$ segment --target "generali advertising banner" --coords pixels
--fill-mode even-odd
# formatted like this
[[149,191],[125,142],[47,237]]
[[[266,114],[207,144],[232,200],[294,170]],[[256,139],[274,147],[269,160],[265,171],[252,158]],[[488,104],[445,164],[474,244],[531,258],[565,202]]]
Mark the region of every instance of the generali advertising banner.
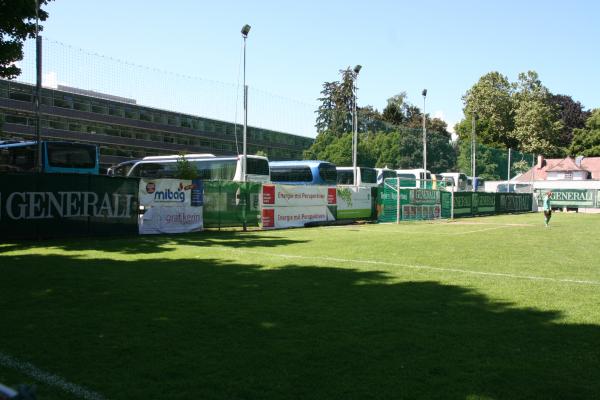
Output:
[[263,185],[261,193],[261,218],[263,228],[278,228],[303,227],[306,223],[315,222],[333,221],[335,218],[334,212],[337,198],[335,187],[304,185],[272,185]]
[[157,179],[158,180],[140,179],[139,192],[140,205],[146,209],[139,221],[139,234],[180,233],[199,231],[203,230],[203,181],[197,180]]

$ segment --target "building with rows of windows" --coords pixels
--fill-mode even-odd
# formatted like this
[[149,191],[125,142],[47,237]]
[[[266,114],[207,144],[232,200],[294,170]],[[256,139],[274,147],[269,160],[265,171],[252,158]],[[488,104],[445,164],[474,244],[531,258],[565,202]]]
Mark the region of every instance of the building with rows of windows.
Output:
[[[56,89],[43,88],[41,98],[41,134],[43,139],[84,142],[97,144],[100,148],[101,166],[105,168],[123,161],[154,155],[192,153],[212,153],[216,155],[236,155],[241,147],[243,126],[237,124],[137,105],[135,100],[67,87],[60,86]],[[36,121],[34,108],[35,86],[18,82],[0,79],[0,139],[35,139]],[[303,150],[307,149],[314,142],[311,138],[248,126],[247,139],[247,153],[254,154],[261,150],[272,160],[301,159]],[[239,143],[236,148],[236,135]]]

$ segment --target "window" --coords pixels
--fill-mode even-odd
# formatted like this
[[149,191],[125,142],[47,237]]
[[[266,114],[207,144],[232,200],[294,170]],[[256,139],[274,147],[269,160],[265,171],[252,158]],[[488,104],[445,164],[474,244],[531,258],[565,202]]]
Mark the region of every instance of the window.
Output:
[[363,183],[377,183],[377,173],[375,169],[369,168],[360,168],[361,175],[361,179]]
[[271,180],[274,182],[312,182],[313,178],[312,173],[310,167],[306,166],[277,166],[275,167],[271,167]]
[[320,177],[321,177],[326,184],[328,184],[335,185],[337,181],[337,172],[336,167],[332,164],[328,163],[324,163],[318,166],[318,168]]
[[247,174],[264,175],[269,175],[269,165],[267,159],[253,158],[246,158],[247,168]]
[[573,174],[570,170],[569,172],[565,172],[564,175],[564,179],[567,180],[572,180],[573,178]]
[[50,142],[47,144],[48,160],[48,164],[53,167],[74,168],[93,168],[96,164],[96,148],[92,145],[71,144],[63,143],[54,143]]
[[354,184],[353,171],[351,170],[338,170],[337,173],[337,183],[339,184],[346,185],[350,185]]

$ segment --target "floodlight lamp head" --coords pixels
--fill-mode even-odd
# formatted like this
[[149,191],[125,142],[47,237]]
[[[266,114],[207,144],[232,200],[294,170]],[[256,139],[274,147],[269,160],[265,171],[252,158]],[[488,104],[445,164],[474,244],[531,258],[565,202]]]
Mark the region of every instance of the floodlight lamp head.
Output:
[[355,74],[358,74],[362,68],[362,66],[361,65],[357,65],[355,66],[353,72],[354,70]]
[[423,89],[422,94],[423,97],[426,97],[427,93],[427,89]]
[[249,32],[251,28],[251,26],[247,24],[246,24],[242,27],[241,32],[243,37],[245,38],[247,37]]

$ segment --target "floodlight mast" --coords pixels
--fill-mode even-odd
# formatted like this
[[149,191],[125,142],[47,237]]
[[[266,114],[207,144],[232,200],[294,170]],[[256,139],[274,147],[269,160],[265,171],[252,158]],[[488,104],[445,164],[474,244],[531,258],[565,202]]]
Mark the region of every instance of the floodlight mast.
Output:
[[353,85],[353,126],[352,149],[353,175],[353,184],[356,188],[358,182],[357,175],[357,159],[358,129],[357,106],[357,88],[356,83],[359,73],[362,68],[362,65],[356,65],[353,70],[354,74]]
[[243,74],[244,102],[244,117],[243,140],[243,146],[242,169],[242,182],[247,182],[247,124],[248,102],[248,88],[246,84],[246,40],[249,32],[251,28],[249,24],[245,24],[241,29],[241,33],[244,40],[243,53]]
[[426,123],[425,102],[427,94],[427,89],[423,89],[422,93],[423,99],[423,122],[422,120],[423,128],[423,139],[422,137],[423,143],[423,167],[425,176],[426,178],[427,162],[427,144],[426,140],[427,136],[426,131]]

